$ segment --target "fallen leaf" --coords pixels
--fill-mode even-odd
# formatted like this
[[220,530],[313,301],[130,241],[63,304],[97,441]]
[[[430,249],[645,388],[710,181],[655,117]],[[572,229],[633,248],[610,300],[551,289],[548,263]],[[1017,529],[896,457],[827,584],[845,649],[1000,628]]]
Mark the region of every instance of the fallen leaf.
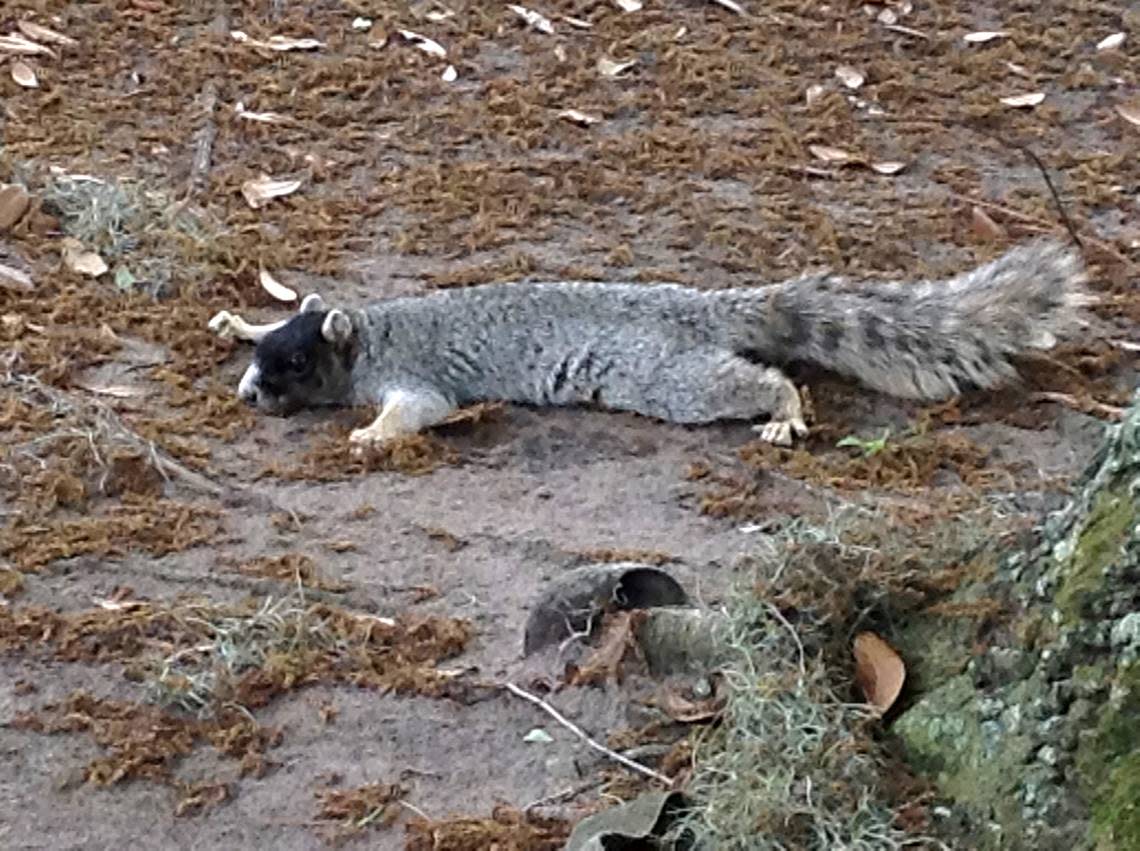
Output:
[[862,86],[865,81],[864,75],[859,71],[851,66],[841,65],[835,69],[835,76],[848,88],[854,90]]
[[564,16],[561,18],[573,27],[580,29],[590,29],[594,26],[591,22],[574,17]]
[[252,38],[242,31],[235,30],[230,33],[233,40],[256,47],[263,48],[279,52],[315,50],[324,47],[324,43],[312,38],[294,38],[277,35],[270,36],[268,40],[263,41]]
[[251,208],[258,209],[273,199],[291,194],[301,187],[302,181],[298,180],[276,180],[264,175],[260,178],[248,180],[242,184],[241,189],[242,195]]
[[898,23],[898,16],[896,12],[890,8],[884,7],[877,15],[876,20],[880,23],[886,25],[894,25]]
[[427,37],[411,31],[405,30],[398,30],[398,33],[407,41],[412,43],[417,47],[428,54],[441,58],[446,57],[447,53],[446,49],[439,43]]
[[137,280],[132,272],[125,266],[118,266],[114,273],[114,282],[117,288],[124,291],[131,289]]
[[285,120],[285,116],[274,112],[252,112],[245,109],[243,104],[240,102],[234,106],[235,111],[239,118],[245,120],[263,123],[279,123]]
[[828,146],[818,145],[808,145],[809,152],[819,160],[829,163],[844,163],[853,161],[853,156],[848,152],[844,150]]
[[27,39],[20,35],[13,33],[5,36],[0,36],[0,51],[24,55],[47,55],[55,58],[56,54],[49,48],[36,42]]
[[351,24],[352,29],[359,31],[369,31],[373,25],[373,21],[371,19],[362,17],[355,17]]
[[739,15],[745,15],[745,9],[733,0],[713,0],[713,2]]
[[458,75],[457,69],[452,65],[448,65],[442,73],[440,78],[445,82],[453,82],[457,79]]
[[805,100],[807,105],[810,106],[822,96],[826,92],[826,87],[821,84],[813,84],[806,89],[805,94]]
[[294,302],[297,298],[297,293],[293,290],[278,281],[266,270],[262,267],[259,271],[259,282],[261,286],[270,296],[279,301],[284,302]]
[[554,46],[554,55],[559,62],[566,62],[568,57],[566,49],[560,44]]
[[897,161],[884,161],[882,162],[874,162],[870,164],[871,169],[876,172],[883,175],[893,175],[899,173],[906,167],[906,163]]
[[523,737],[524,742],[530,744],[548,744],[553,743],[554,739],[551,735],[541,728],[534,728]]
[[30,21],[21,20],[17,22],[17,26],[26,37],[34,41],[52,43],[67,46],[78,44],[76,40],[58,32]]
[[889,710],[897,699],[905,680],[905,665],[894,649],[881,638],[872,632],[860,632],[854,640],[855,674],[856,681],[866,700],[882,714]]
[[9,229],[22,219],[30,206],[31,198],[23,187],[13,184],[0,184],[0,232]]
[[84,249],[80,242],[72,238],[65,238],[62,242],[62,258],[65,265],[71,271],[91,277],[96,278],[106,273],[109,267],[97,252]]
[[552,22],[548,18],[537,12],[518,5],[508,4],[507,8],[511,10],[525,21],[531,27],[541,32],[548,34],[553,34],[554,30]]
[[1125,33],[1121,32],[1117,32],[1108,36],[1103,39],[1095,46],[1098,51],[1112,50],[1119,48],[1123,43],[1125,39]]
[[17,60],[12,63],[10,72],[13,80],[19,85],[25,88],[38,88],[39,85],[37,77],[32,67],[22,60]]
[[634,12],[639,11],[643,8],[643,4],[638,0],[615,0],[616,4],[625,12]]
[[969,33],[963,36],[964,41],[971,44],[980,44],[999,39],[1008,37],[1009,33],[1005,31],[978,31]]
[[583,126],[588,126],[599,123],[601,119],[575,109],[567,109],[559,112],[558,117]]
[[9,289],[16,289],[31,292],[34,288],[33,282],[30,276],[20,270],[0,263],[0,287],[5,287]]
[[1132,125],[1140,127],[1140,101],[1133,101],[1133,102],[1116,105],[1115,110],[1119,116]]
[[1033,107],[1043,102],[1045,98],[1045,94],[1041,92],[1033,92],[1024,94],[1000,98],[1000,102],[1009,107],[1020,108]]
[[600,684],[610,680],[619,680],[621,663],[628,649],[636,644],[633,631],[632,611],[619,611],[611,614],[604,620],[600,639],[586,660],[579,667],[572,666],[566,678],[567,683],[571,685]]
[[604,76],[615,77],[619,75],[636,64],[635,60],[623,62],[618,62],[605,57],[600,57],[597,63],[597,70]]
[[1001,242],[1007,240],[1007,235],[1004,229],[997,223],[980,207],[974,206],[971,212],[971,221],[973,229],[980,238],[986,241]]
[[431,22],[438,23],[446,20],[454,16],[455,12],[451,10],[432,10],[426,13],[425,18]]
[[120,384],[96,384],[76,382],[75,386],[92,394],[121,399],[140,398],[146,395],[145,389],[135,386]]
[[673,41],[678,42],[682,40],[686,36],[688,32],[688,28],[682,24],[674,34]]

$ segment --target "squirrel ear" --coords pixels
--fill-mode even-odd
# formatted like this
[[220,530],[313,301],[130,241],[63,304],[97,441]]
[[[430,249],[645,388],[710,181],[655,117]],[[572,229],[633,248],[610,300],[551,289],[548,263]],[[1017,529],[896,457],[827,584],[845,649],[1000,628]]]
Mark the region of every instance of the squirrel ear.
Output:
[[332,344],[339,345],[346,343],[351,339],[353,332],[352,324],[347,314],[339,309],[332,309],[326,316],[322,324],[321,333],[325,340]]
[[302,313],[319,312],[327,309],[321,296],[317,293],[313,293],[304,297],[297,312]]

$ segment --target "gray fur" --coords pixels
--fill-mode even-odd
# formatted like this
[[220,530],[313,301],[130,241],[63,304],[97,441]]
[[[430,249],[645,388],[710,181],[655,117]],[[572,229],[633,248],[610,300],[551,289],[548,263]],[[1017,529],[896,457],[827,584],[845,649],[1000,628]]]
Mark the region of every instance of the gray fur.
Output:
[[[852,284],[830,276],[809,276],[766,287],[705,291],[669,284],[578,283],[496,284],[381,301],[358,310],[320,312],[325,330],[347,318],[352,330],[346,337],[299,332],[304,321],[313,326],[317,317],[298,316],[260,341],[252,370],[280,391],[251,400],[270,410],[317,404],[384,405],[398,398],[401,423],[385,428],[385,434],[404,433],[431,425],[458,406],[492,399],[550,407],[588,403],[684,424],[769,416],[776,421],[800,421],[800,403],[794,388],[775,365],[791,360],[808,362],[851,377],[872,388],[901,397],[936,400],[953,395],[970,386],[993,388],[1016,377],[1010,356],[1047,343],[1074,325],[1083,274],[1077,256],[1056,242],[1035,242],[1015,249],[993,262],[944,282]],[[314,367],[309,375],[272,369],[300,347]]]

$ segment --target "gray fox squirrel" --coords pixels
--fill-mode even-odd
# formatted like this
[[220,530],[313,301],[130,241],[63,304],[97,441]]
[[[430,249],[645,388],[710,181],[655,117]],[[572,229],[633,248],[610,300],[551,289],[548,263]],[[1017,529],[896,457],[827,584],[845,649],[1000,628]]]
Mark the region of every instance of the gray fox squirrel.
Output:
[[383,300],[359,309],[328,308],[317,293],[306,297],[293,317],[270,325],[253,325],[225,310],[213,317],[209,327],[217,333],[257,343],[254,358],[239,384],[239,397],[267,412],[285,414],[305,406],[376,405],[380,412],[372,423],[351,433],[353,443],[381,441],[418,432],[444,420],[459,407],[479,401],[503,401],[552,407],[588,403],[678,423],[768,419],[755,427],[765,441],[783,445],[808,434],[797,389],[776,365],[796,359],[851,377],[873,389],[902,398],[936,400],[955,395],[964,387],[993,388],[1017,377],[1009,357],[1030,348],[1047,348],[1079,321],[1084,275],[1078,256],[1055,241],[1035,241],[1016,248],[992,262],[943,282],[872,282],[857,286],[831,275],[811,275],[768,286],[707,291],[671,284],[562,282],[493,284]]

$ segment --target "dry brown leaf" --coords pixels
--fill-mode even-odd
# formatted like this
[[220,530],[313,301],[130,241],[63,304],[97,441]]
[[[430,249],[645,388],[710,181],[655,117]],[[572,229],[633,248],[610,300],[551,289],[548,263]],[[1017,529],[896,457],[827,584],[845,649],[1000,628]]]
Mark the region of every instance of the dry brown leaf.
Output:
[[47,43],[53,43],[66,46],[72,46],[77,44],[76,40],[58,32],[30,21],[22,20],[17,22],[17,26],[28,39],[35,41]]
[[1106,37],[1099,42],[1096,46],[1097,51],[1113,50],[1118,48],[1125,42],[1125,33],[1121,32],[1117,32]]
[[1008,37],[1009,33],[1005,31],[979,31],[966,34],[963,38],[964,41],[971,44],[977,44],[986,43],[991,41]]
[[713,0],[713,2],[739,15],[745,15],[745,9],[733,0]]
[[1008,238],[1005,230],[997,223],[980,207],[974,206],[971,213],[971,221],[974,232],[983,240],[998,242],[1004,241]]
[[274,112],[252,112],[245,109],[243,103],[239,102],[235,105],[234,109],[239,118],[246,120],[262,123],[279,123],[285,120],[285,116]]
[[10,71],[12,79],[19,85],[25,88],[37,88],[39,85],[37,77],[33,68],[28,64],[21,60],[17,60],[12,63]]
[[1043,102],[1045,98],[1045,94],[1041,92],[1028,93],[1000,98],[1000,102],[1007,106],[1015,108],[1022,108],[1033,107]]
[[23,218],[30,205],[31,199],[27,192],[20,186],[13,184],[0,184],[0,232],[12,227]]
[[522,6],[512,4],[508,4],[507,8],[523,19],[529,26],[545,34],[553,34],[554,30],[552,22],[547,18],[539,13]]
[[867,701],[878,710],[880,714],[887,712],[897,699],[905,680],[905,665],[895,650],[881,638],[872,632],[860,632],[854,640],[855,674],[856,681]]
[[6,36],[0,36],[0,52],[13,53],[19,55],[46,55],[55,58],[56,54],[50,48],[27,39],[17,34],[11,34]]
[[833,147],[821,145],[809,145],[808,149],[811,154],[821,161],[833,164],[847,163],[853,161],[853,156],[847,151]]
[[1116,105],[1115,109],[1118,115],[1123,119],[1134,126],[1140,127],[1140,100]]
[[71,271],[90,277],[96,278],[108,272],[108,266],[97,252],[86,250],[79,241],[72,238],[65,238],[62,242],[62,258],[65,265]]
[[603,624],[601,637],[597,645],[581,666],[571,668],[566,679],[569,685],[601,684],[609,680],[619,680],[621,663],[628,649],[636,643],[633,633],[632,611],[619,611],[607,616]]
[[636,64],[636,60],[632,60],[623,62],[614,61],[606,57],[601,57],[597,62],[597,71],[604,76],[615,77],[632,67]]
[[243,196],[250,207],[254,209],[258,209],[266,205],[270,200],[291,194],[301,187],[302,180],[279,180],[263,175],[259,178],[248,180],[242,184],[241,191]]
[[893,175],[899,173],[906,167],[906,163],[898,161],[884,161],[882,162],[874,162],[870,164],[871,169],[880,174],[885,175]]
[[427,37],[408,30],[398,30],[398,32],[404,40],[412,43],[418,48],[428,54],[434,56],[441,58],[445,58],[447,54],[446,49],[439,43]]
[[848,88],[854,90],[859,88],[865,83],[865,76],[858,70],[850,66],[844,65],[840,65],[835,70],[835,76]]
[[259,271],[259,282],[261,286],[270,296],[279,301],[284,302],[294,302],[298,297],[296,292],[278,281],[266,270],[262,267]]
[[242,31],[236,29],[230,33],[232,39],[237,42],[250,45],[254,47],[263,48],[279,52],[315,50],[324,47],[324,43],[312,38],[294,38],[275,35],[264,41],[252,38]]
[[25,291],[33,291],[34,287],[31,277],[19,270],[10,266],[0,264],[0,288],[5,287],[11,289],[15,289]]
[[567,109],[559,112],[558,117],[583,126],[588,126],[599,123],[602,119],[575,109]]

